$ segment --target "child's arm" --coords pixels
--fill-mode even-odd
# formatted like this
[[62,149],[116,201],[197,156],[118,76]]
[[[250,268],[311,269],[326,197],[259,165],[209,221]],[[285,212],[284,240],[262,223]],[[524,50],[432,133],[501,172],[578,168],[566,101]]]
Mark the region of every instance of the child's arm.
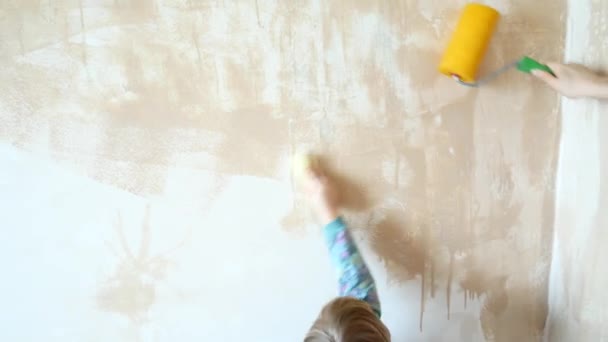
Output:
[[324,227],[323,231],[332,261],[339,272],[340,296],[350,296],[367,302],[379,318],[381,311],[375,284],[366,265],[359,252],[357,247],[340,215],[340,196],[332,181],[324,175],[317,162],[310,156],[300,156],[294,166],[297,175],[305,190],[308,194],[313,208]]
[[375,283],[345,223],[342,218],[339,217],[326,225],[323,231],[329,250],[332,261],[334,265],[338,270],[340,274],[339,282],[340,288],[340,296],[350,296],[367,302],[379,317],[381,314],[381,309],[378,297]]

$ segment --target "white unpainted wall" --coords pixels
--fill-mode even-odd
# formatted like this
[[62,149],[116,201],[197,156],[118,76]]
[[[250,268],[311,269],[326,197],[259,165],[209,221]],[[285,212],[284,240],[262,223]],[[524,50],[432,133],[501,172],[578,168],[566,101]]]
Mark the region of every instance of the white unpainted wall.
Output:
[[[546,337],[548,341],[608,341],[608,296],[606,292],[608,285],[608,274],[604,268],[608,255],[608,179],[608,103],[595,100],[564,98],[562,102],[562,128],[556,188],[556,207],[553,254],[551,268],[549,298],[549,311]],[[569,8],[566,53],[566,61],[594,67],[599,70],[608,70],[608,4],[604,1],[580,0],[569,0]]]

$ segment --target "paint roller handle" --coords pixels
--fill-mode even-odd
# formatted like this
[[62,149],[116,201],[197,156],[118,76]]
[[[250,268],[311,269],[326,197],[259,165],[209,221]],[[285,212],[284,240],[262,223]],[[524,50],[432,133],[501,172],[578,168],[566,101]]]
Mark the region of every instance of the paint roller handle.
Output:
[[548,73],[555,77],[556,76],[554,72],[546,65],[539,62],[525,55],[522,59],[517,62],[517,69],[521,71],[526,73],[530,73],[534,70],[540,70]]

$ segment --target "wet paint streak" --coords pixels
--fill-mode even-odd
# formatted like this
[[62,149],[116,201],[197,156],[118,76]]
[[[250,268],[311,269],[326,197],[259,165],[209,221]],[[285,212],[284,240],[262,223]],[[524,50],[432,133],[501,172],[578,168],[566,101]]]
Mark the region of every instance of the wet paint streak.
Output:
[[454,263],[454,256],[452,255],[451,254],[450,259],[449,268],[447,281],[446,292],[447,317],[448,321],[450,319],[451,311],[451,304],[452,286],[452,282]]
[[394,188],[397,189],[399,188],[400,176],[401,159],[399,155],[398,155],[394,158],[396,159],[394,173]]
[[423,330],[424,311],[425,309],[425,278],[426,280],[425,272],[422,272],[421,276],[420,297],[420,303],[419,324],[419,331],[422,332]]
[[87,63],[87,58],[86,45],[87,47],[86,31],[84,13],[83,4],[83,0],[79,0],[78,6],[79,4],[80,25],[82,38],[81,47],[81,53],[82,63],[86,65]]
[[431,288],[431,295],[430,293],[431,298],[434,298],[435,296],[435,262],[433,258],[431,258],[430,263],[431,282],[430,286]]
[[25,44],[23,36],[24,36],[24,21],[23,14],[19,14],[19,23],[17,29],[17,35],[19,43],[20,48],[20,52],[23,56],[25,54],[26,50]]
[[255,6],[257,22],[259,27],[262,28],[264,27],[262,25],[260,19],[259,5],[258,0],[254,0],[255,2]]
[[[203,73],[203,70],[201,53],[198,40],[198,35],[194,29],[192,31],[192,41],[196,51],[197,58],[197,62],[199,74],[199,77],[202,77]],[[215,90],[219,92],[217,89]]]

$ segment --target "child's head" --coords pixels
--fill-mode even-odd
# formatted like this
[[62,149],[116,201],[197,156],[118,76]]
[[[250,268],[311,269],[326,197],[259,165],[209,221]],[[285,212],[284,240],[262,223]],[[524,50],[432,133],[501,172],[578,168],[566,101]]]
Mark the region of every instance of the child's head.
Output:
[[325,305],[316,321],[314,323],[303,341],[306,342],[390,342],[390,333],[386,327],[377,316],[369,305],[364,301],[349,297],[341,297],[333,300]]

